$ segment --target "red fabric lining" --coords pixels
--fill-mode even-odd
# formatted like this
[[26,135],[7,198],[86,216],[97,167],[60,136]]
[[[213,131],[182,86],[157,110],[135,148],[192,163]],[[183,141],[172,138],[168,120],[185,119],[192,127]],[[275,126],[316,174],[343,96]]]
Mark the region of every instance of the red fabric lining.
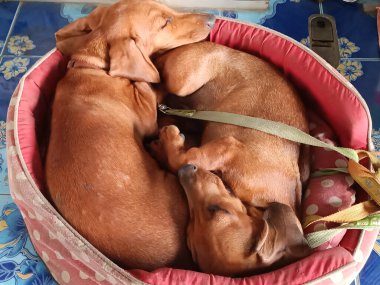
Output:
[[38,147],[44,144],[48,138],[48,133],[50,114],[50,108],[54,95],[56,85],[59,79],[62,78],[66,70],[66,61],[60,52],[55,52],[44,60],[43,64],[38,65],[25,79],[22,94],[28,94],[28,96],[22,96],[18,110],[18,134],[21,151],[28,170],[39,188],[45,195],[45,187],[43,165],[43,160],[40,154],[45,151]]
[[237,284],[241,285],[252,284],[258,285],[269,284],[302,284],[315,278],[323,275],[351,262],[353,259],[351,254],[341,247],[335,248],[312,254],[311,256],[278,270],[263,274],[245,278],[231,278],[183,270],[178,270],[167,268],[160,269],[150,273],[140,270],[131,270],[129,272],[139,279],[150,284],[182,284],[210,284]]

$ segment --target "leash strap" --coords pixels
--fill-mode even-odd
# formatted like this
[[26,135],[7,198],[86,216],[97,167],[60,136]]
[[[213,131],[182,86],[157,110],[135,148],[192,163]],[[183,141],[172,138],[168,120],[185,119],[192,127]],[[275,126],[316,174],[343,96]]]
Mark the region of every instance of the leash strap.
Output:
[[[326,217],[314,215],[305,217],[304,228],[316,222],[324,221],[327,222],[344,223],[336,228],[313,232],[306,235],[306,238],[311,248],[315,248],[328,241],[338,234],[347,229],[371,229],[380,227],[380,189],[380,160],[371,152],[360,150],[357,151],[349,148],[338,147],[325,143],[294,127],[281,123],[259,118],[225,112],[172,109],[164,105],[159,105],[158,108],[164,114],[188,118],[228,124],[254,129],[295,142],[333,150],[341,154],[349,159],[348,168],[332,168],[320,170],[314,173],[312,177],[335,174],[336,173],[349,173],[352,177],[371,197],[375,201],[368,201],[357,204],[351,207]],[[369,158],[373,166],[377,168],[377,172],[372,172],[360,164],[359,161],[364,158]]]
[[276,122],[260,118],[224,112],[210,111],[184,110],[170,108],[165,105],[158,105],[159,110],[165,114],[195,119],[215,122],[235,125],[249,128],[261,131],[265,133],[277,136],[294,142],[331,149],[354,161],[359,161],[359,157],[355,150],[347,148],[338,147],[325,143],[294,127],[278,122]]
[[330,215],[325,217],[323,217],[316,215],[312,215],[306,216],[303,227],[305,228],[317,222],[323,221],[327,222],[342,223],[346,223],[355,222],[362,219],[366,218],[368,215],[376,213],[379,211],[379,207],[374,201],[371,200],[356,204],[351,207]]
[[308,234],[305,236],[307,240],[310,247],[315,248],[330,240],[335,236],[345,230],[350,229],[369,230],[376,229],[380,228],[380,214],[374,214],[362,219],[358,221],[353,222],[341,225],[335,228],[318,231]]

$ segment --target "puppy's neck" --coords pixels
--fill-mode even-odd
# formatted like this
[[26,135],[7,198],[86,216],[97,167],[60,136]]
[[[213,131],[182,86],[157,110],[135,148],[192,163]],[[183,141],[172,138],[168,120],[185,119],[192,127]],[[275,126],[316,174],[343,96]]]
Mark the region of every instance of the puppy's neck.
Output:
[[75,62],[79,62],[84,63],[80,65],[86,65],[89,67],[101,69],[108,71],[109,69],[109,61],[107,53],[107,46],[106,42],[100,39],[95,39],[90,41],[87,45],[76,53],[71,56],[71,60]]

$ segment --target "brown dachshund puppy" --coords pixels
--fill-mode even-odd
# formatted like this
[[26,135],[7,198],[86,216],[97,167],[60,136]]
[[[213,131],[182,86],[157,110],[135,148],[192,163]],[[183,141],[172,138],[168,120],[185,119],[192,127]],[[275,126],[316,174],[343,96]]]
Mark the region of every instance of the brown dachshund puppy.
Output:
[[143,148],[143,138],[157,132],[156,95],[147,82],[160,82],[159,74],[150,59],[151,55],[182,45],[202,40],[208,35],[215,17],[205,14],[192,14],[178,13],[155,1],[130,0],[120,2],[109,7],[99,7],[88,16],[77,20],[58,31],[56,35],[58,49],[71,58],[67,74],[58,84],[52,111],[51,132],[46,163],[46,176],[50,197],[59,211],[74,228],[103,253],[123,267],[151,270],[165,266],[182,267],[192,263],[190,254],[186,246],[185,234],[188,217],[185,196],[176,177],[161,170],[156,162]]
[[303,236],[301,224],[295,216],[293,210],[287,205],[275,202],[269,203],[262,215],[252,206],[242,203],[240,199],[234,196],[231,192],[215,174],[192,165],[184,165],[178,172],[180,181],[186,192],[191,215],[191,221],[188,228],[188,245],[191,250],[194,259],[204,272],[222,275],[239,276],[275,269],[305,256],[310,250]]
[[[281,260],[291,260],[293,255],[300,257],[299,249],[306,254],[302,230],[292,231],[293,235],[287,235],[287,228],[280,223],[270,222],[268,217],[273,217],[272,204],[276,202],[284,206],[273,208],[279,213],[286,213],[285,217],[277,217],[298,226],[299,222],[296,214],[301,204],[302,181],[308,177],[307,157],[301,156],[299,144],[254,130],[230,125],[206,122],[204,128],[200,147],[186,150],[184,146],[184,138],[176,126],[168,126],[161,129],[158,141],[151,143],[152,151],[162,163],[166,163],[174,173],[184,164],[194,164],[200,169],[215,171],[238,198],[230,198],[226,191],[222,196],[221,183],[217,177],[203,172],[191,180],[197,185],[190,186],[189,182],[182,181],[187,192],[195,188],[199,189],[206,185],[202,191],[207,194],[201,196],[194,194],[192,199],[209,207],[198,211],[198,206],[193,208],[190,201],[191,219],[188,238],[193,257],[206,272],[222,274],[244,274],[258,268],[267,267]],[[295,90],[279,71],[267,62],[254,56],[222,46],[207,42],[202,42],[178,48],[163,55],[156,62],[169,92],[185,98],[175,97],[168,98],[169,106],[201,110],[221,111],[259,117],[291,125],[304,131],[308,131],[306,118],[303,106]],[[209,219],[216,219],[215,223],[222,223],[223,227],[213,227]],[[231,216],[230,207],[238,209]],[[238,228],[246,231],[238,234]],[[248,212],[244,209],[243,204],[249,208]],[[223,196],[227,196],[228,201],[224,201]],[[246,259],[238,261],[243,255]],[[210,206],[209,199],[214,200]]]

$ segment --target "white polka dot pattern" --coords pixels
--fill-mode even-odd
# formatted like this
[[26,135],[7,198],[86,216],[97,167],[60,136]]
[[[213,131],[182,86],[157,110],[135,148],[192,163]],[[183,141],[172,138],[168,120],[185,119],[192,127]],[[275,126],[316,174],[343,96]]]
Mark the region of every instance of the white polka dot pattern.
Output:
[[57,259],[60,260],[64,259],[60,252],[56,250],[54,251]]
[[30,211],[28,211],[28,214],[29,218],[34,219],[36,218],[34,214]]
[[111,275],[108,275],[107,279],[112,285],[116,285],[117,284],[117,280]]
[[326,179],[321,181],[321,186],[325,188],[329,188],[333,186],[334,186],[334,181],[331,179]]
[[317,213],[318,211],[318,206],[316,204],[312,204],[308,206],[306,210],[306,214],[308,215],[312,215]]
[[33,230],[33,235],[36,240],[39,241],[41,236],[40,237],[40,232],[37,230]]
[[37,212],[36,215],[36,219],[39,221],[43,221],[43,219],[44,219],[42,215]]
[[342,205],[342,201],[339,197],[333,196],[334,197],[330,197],[329,200],[329,204],[334,207],[340,207]]
[[357,262],[363,262],[364,258],[363,252],[359,249],[358,248],[354,254],[354,260]]
[[87,274],[81,271],[79,273],[80,278],[84,280],[88,279],[89,277]]
[[348,185],[348,186],[352,186],[354,183],[354,179],[350,176],[346,176],[345,179]]
[[64,283],[69,283],[70,281],[70,274],[66,271],[62,271],[61,276],[62,279]]
[[19,172],[16,176],[16,180],[22,181],[26,181],[27,179],[27,178],[24,172]]
[[326,228],[325,224],[323,223],[317,223],[314,227],[314,231],[318,231],[325,230]]
[[78,255],[77,257],[76,253],[72,252],[70,252],[72,259],[77,260],[79,260]]
[[6,123],[6,127],[8,131],[11,130],[15,129],[14,128],[14,121],[10,121]]
[[95,276],[96,280],[100,282],[105,280],[105,277],[101,274],[97,272],[96,271]]
[[344,277],[343,273],[341,271],[337,271],[339,272],[336,272],[332,274],[330,274],[330,277],[329,277],[331,281],[335,284],[341,284],[342,281]]
[[54,233],[49,230],[48,233],[49,238],[52,240],[57,238],[55,233]]
[[49,261],[49,257],[47,253],[44,251],[42,251],[42,258],[45,263]]
[[335,166],[338,168],[345,168],[347,167],[347,163],[346,160],[342,159],[337,159],[335,162]]
[[83,252],[81,252],[80,256],[82,260],[88,263],[90,262],[90,260],[87,254]]

